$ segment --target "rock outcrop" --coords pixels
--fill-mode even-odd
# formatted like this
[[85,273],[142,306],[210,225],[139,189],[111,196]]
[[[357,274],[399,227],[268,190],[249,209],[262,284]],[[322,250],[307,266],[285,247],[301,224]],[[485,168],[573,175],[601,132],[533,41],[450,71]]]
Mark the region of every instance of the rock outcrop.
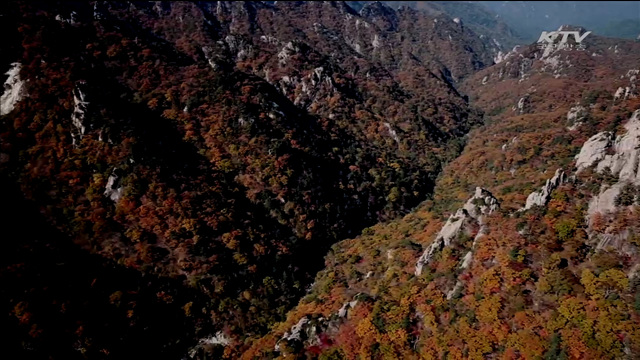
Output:
[[85,82],[80,82],[74,89],[73,93],[74,97],[74,109],[71,118],[73,126],[71,133],[72,139],[74,146],[77,145],[78,141],[82,139],[86,131],[86,127],[84,121],[86,116],[87,108],[89,104],[86,100],[86,95],[82,88]]
[[615,211],[617,207],[615,201],[625,185],[629,184],[640,185],[640,170],[639,166],[640,156],[640,110],[637,110],[625,125],[626,133],[616,137],[615,141],[612,140],[612,134],[608,132],[602,132],[593,136],[584,145],[576,159],[576,166],[579,172],[593,165],[599,174],[608,171],[617,178],[618,182],[611,185],[603,185],[598,195],[590,200],[588,213],[590,223],[596,213],[604,214]]
[[629,86],[622,86],[618,88],[614,94],[614,100],[623,100],[638,97],[636,82],[639,71],[640,70],[634,69],[627,71],[627,74],[622,76],[621,78],[629,78]]
[[417,276],[421,275],[423,267],[428,264],[435,253],[445,247],[450,245],[464,229],[466,225],[474,221],[482,226],[482,216],[490,214],[499,208],[499,202],[490,192],[477,186],[474,196],[467,201],[462,208],[458,209],[455,214],[449,217],[449,218],[436,237],[434,241],[423,253],[416,264],[415,275]]
[[111,199],[115,203],[117,203],[123,195],[124,188],[121,184],[121,178],[118,173],[118,171],[114,169],[108,179],[106,187],[104,193],[104,195]]
[[567,116],[568,130],[574,130],[578,128],[582,123],[583,119],[584,119],[588,112],[587,108],[581,105],[578,105],[573,107],[568,111]]
[[542,186],[540,190],[532,192],[527,198],[525,206],[522,210],[528,210],[535,206],[544,206],[548,203],[551,198],[551,193],[561,184],[566,181],[565,172],[561,169],[557,169],[554,176],[550,179],[547,180],[544,186]]
[[611,186],[603,186],[600,191],[598,195],[593,197],[589,202],[588,213],[590,219],[597,213],[605,214],[616,210],[615,200],[620,193],[624,185],[621,183],[617,183]]
[[297,342],[304,342],[306,345],[311,346],[320,344],[320,334],[334,330],[338,328],[343,319],[347,317],[349,311],[357,306],[358,300],[353,300],[344,303],[337,313],[333,313],[327,318],[324,317],[314,318],[309,315],[304,316],[294,325],[287,331],[283,335],[277,342],[274,348],[275,351],[282,351],[281,344],[284,342],[288,343]]
[[216,334],[208,337],[202,338],[199,340],[197,345],[190,349],[189,354],[190,359],[195,357],[201,349],[209,350],[209,348],[220,345],[221,346],[226,346],[230,344],[231,340],[226,334],[219,330]]
[[4,85],[4,92],[0,98],[0,116],[10,113],[15,108],[16,103],[23,99],[26,93],[23,80],[21,80],[19,75],[21,67],[21,63],[13,63],[11,69],[5,74],[9,76]]
[[586,141],[576,159],[576,165],[578,172],[597,163],[605,157],[606,150],[611,146],[612,140],[612,134],[609,132],[602,132],[593,136]]
[[601,160],[597,165],[597,171],[601,172],[608,168],[610,169],[613,175],[617,175],[620,181],[631,182],[635,184],[640,184],[640,171],[638,164],[640,157],[640,119],[638,118],[640,111],[636,111],[631,118],[625,125],[626,133],[617,137],[613,145],[612,149],[614,153],[604,155]]

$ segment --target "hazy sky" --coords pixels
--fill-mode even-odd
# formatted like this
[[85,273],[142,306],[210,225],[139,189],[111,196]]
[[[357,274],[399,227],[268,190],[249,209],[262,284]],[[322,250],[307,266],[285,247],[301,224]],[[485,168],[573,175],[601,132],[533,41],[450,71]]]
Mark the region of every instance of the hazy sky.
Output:
[[499,14],[506,23],[523,36],[527,38],[536,37],[541,31],[557,29],[561,25],[580,25],[601,34],[611,36],[619,36],[624,33],[628,38],[632,32],[636,37],[640,32],[640,1],[475,1]]

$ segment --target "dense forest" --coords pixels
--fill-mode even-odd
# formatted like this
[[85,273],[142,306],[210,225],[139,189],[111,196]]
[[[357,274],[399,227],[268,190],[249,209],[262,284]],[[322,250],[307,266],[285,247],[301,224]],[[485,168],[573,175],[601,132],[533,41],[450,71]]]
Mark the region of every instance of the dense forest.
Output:
[[[640,133],[636,82],[640,43],[590,35],[585,52],[546,51],[533,45],[506,49],[491,36],[499,33],[509,46],[516,39],[506,25],[483,12],[483,23],[460,20],[445,3],[432,3],[427,9],[393,8],[379,2],[350,4],[338,2],[11,2],[0,5],[1,28],[6,37],[0,52],[4,91],[0,99],[0,190],[11,213],[1,219],[7,243],[0,268],[3,333],[9,333],[7,353],[23,358],[82,359],[163,358],[460,359],[542,359],[631,358],[640,353],[640,301],[638,137]],[[477,10],[469,4],[461,14]]]

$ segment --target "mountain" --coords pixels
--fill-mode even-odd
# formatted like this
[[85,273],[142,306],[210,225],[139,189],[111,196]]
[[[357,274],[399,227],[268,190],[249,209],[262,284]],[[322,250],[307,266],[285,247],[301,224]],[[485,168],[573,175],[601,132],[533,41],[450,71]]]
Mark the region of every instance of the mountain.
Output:
[[406,217],[365,229],[360,236],[334,244],[309,293],[272,333],[255,343],[245,359],[277,357],[344,359],[371,358],[428,358],[511,359],[524,358],[570,359],[598,358],[609,359],[632,358],[640,352],[640,324],[639,191],[640,102],[636,86],[640,43],[589,35],[584,40],[585,51],[522,46],[507,54],[504,60],[466,79],[461,88],[485,113],[485,124],[471,132],[462,155],[447,165],[436,183],[434,198],[420,205]]
[[[4,91],[0,98],[0,170],[16,219],[5,223],[15,257],[4,257],[2,277],[9,285],[1,291],[9,332],[16,334],[17,347],[29,356],[108,358],[202,356],[202,349],[224,344],[229,357],[269,331],[306,292],[331,245],[376,223],[401,216],[432,194],[435,180],[443,165],[458,155],[471,128],[480,124],[481,115],[456,88],[464,79],[493,63],[493,54],[475,33],[443,14],[433,16],[406,7],[397,11],[381,3],[366,4],[358,14],[344,2],[134,2],[12,2],[1,5],[2,27],[10,37],[1,45]],[[29,230],[25,216],[38,225]]]
[[625,19],[627,20],[612,21],[601,27],[597,29],[598,33],[604,36],[624,38],[633,39],[637,40],[640,35],[640,19]]
[[623,21],[637,21],[640,14],[640,3],[623,1],[590,2],[578,1],[473,1],[485,7],[496,14],[517,33],[524,39],[528,41],[534,41],[538,39],[542,31],[549,31],[565,24],[577,24],[590,29],[601,35],[616,37],[622,37],[635,39],[639,33],[629,35],[625,27],[612,27],[612,22]]
[[[6,37],[0,52],[4,88],[0,96],[0,190],[7,215],[0,217],[5,242],[0,258],[3,353],[10,358],[99,359],[628,359],[640,355],[640,150],[639,42],[601,36],[579,21],[545,30],[575,31],[577,38],[510,47],[517,39],[505,15],[497,17],[477,3],[409,2],[397,9],[382,2],[7,2],[0,5],[0,25]],[[498,3],[515,16],[525,8],[520,1]],[[563,5],[535,5],[532,15]],[[524,29],[529,15],[520,14]]]
[[517,34],[512,29],[514,25],[507,25],[497,14],[478,2],[468,1],[391,1],[386,3],[390,6],[397,7],[406,6],[430,13],[439,14],[445,14],[452,18],[457,19],[470,29],[481,37],[496,53],[500,51],[510,51],[514,46],[526,42]]

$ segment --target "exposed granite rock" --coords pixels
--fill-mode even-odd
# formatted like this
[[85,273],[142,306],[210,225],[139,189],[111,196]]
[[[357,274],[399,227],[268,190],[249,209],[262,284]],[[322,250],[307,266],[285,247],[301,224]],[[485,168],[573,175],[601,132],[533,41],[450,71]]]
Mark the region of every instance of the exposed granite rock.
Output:
[[568,111],[567,116],[567,123],[571,125],[569,125],[568,130],[575,130],[581,125],[583,120],[588,113],[588,109],[586,107],[579,105],[573,107]]
[[[637,110],[625,125],[626,133],[616,137],[615,141],[612,141],[612,134],[604,132],[595,135],[586,142],[577,157],[576,164],[578,172],[593,165],[598,173],[602,173],[608,170],[618,178],[618,182],[610,186],[606,185],[602,186],[600,192],[589,201],[588,220],[591,227],[595,213],[605,214],[617,211],[615,200],[626,184],[640,184],[640,171],[639,167],[640,155],[640,110]],[[606,233],[601,240],[608,235]]]
[[479,219],[481,215],[490,214],[494,211],[499,210],[499,203],[497,199],[488,191],[477,186],[473,197],[468,200],[463,207],[473,218]]
[[347,313],[348,313],[349,309],[354,309],[357,304],[358,300],[354,300],[349,302],[344,303],[340,310],[338,311],[338,315],[341,319],[342,318],[346,317]]
[[554,176],[550,179],[547,180],[544,186],[542,186],[540,190],[532,192],[527,198],[525,207],[520,210],[527,210],[531,208],[536,205],[539,206],[544,206],[548,203],[551,198],[551,193],[561,184],[566,181],[566,178],[563,169],[557,169]]
[[463,283],[461,281],[457,281],[455,285],[447,294],[446,298],[447,300],[451,300],[463,287]]
[[638,169],[638,162],[640,158],[640,120],[638,117],[640,111],[636,111],[631,118],[625,125],[626,133],[617,137],[613,146],[614,155],[605,155],[597,165],[597,171],[601,172],[608,168],[610,169],[613,175],[617,175],[620,181],[631,182],[636,184],[640,184],[640,169]]
[[415,273],[416,277],[420,275],[424,266],[430,261],[434,253],[450,245],[452,241],[460,234],[466,224],[470,222],[475,222],[482,225],[482,216],[490,214],[499,208],[499,204],[496,198],[487,190],[477,187],[474,196],[467,201],[462,208],[458,209],[455,214],[450,217],[440,231],[431,245],[427,247],[418,261],[416,266]]
[[0,116],[10,113],[15,108],[16,103],[23,99],[26,93],[24,85],[24,81],[20,79],[20,74],[21,63],[13,63],[11,69],[5,74],[9,76],[4,85],[4,92],[0,98]]
[[89,104],[86,100],[86,95],[82,88],[86,84],[83,82],[79,82],[76,86],[73,91],[74,99],[74,109],[71,117],[73,128],[71,131],[72,140],[74,146],[77,145],[78,141],[82,139],[86,131],[85,120],[87,109]]
[[104,195],[111,199],[115,204],[119,201],[123,194],[124,189],[121,183],[121,179],[119,175],[118,176],[118,171],[114,169],[114,170],[109,177],[107,183],[104,193]]
[[606,149],[611,146],[612,138],[612,134],[609,132],[602,132],[593,136],[585,142],[580,152],[576,157],[576,166],[578,171],[591,166],[603,159],[605,157]]
[[620,183],[617,183],[609,187],[603,187],[598,195],[592,198],[589,203],[588,214],[590,218],[597,213],[605,214],[611,212],[615,211],[616,207],[615,203],[615,199],[620,193],[624,185]]
[[465,256],[460,267],[461,269],[465,269],[469,267],[473,258],[473,256],[472,251],[469,251]]
[[189,357],[194,358],[201,349],[207,349],[217,345],[226,346],[230,344],[231,340],[226,334],[219,330],[216,334],[211,336],[200,339],[197,345],[190,349],[189,353]]
[[[321,317],[315,319],[308,315],[303,317],[294,325],[279,339],[274,348],[275,351],[281,351],[281,342],[303,342],[306,346],[311,346],[320,344],[320,334],[326,332],[330,332],[339,328],[339,324],[344,320],[350,310],[356,307],[358,300],[353,300],[344,303],[337,313],[334,313],[327,318]],[[359,295],[358,293],[355,297]]]

